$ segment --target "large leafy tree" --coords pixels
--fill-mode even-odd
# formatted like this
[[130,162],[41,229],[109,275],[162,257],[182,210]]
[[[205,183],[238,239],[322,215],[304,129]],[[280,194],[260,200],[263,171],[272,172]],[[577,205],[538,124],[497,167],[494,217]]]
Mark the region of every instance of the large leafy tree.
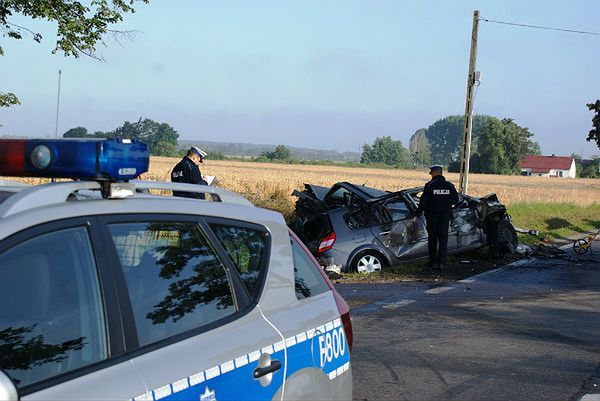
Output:
[[594,103],[590,103],[586,105],[590,110],[595,112],[594,118],[593,116],[592,121],[593,128],[589,132],[588,136],[586,140],[589,141],[595,141],[598,147],[600,148],[600,99]]
[[525,155],[540,155],[541,151],[538,143],[532,140],[533,133],[529,132],[528,128],[519,126],[511,119],[499,119],[492,117],[487,120],[484,126],[479,137],[478,148],[472,159],[471,168],[473,172],[496,174],[517,174],[519,171],[518,163]]
[[428,130],[421,128],[414,133],[409,142],[409,149],[414,161],[416,165],[423,166],[428,166],[431,161],[431,151],[430,147],[429,142],[426,135]]
[[600,158],[598,157],[594,157],[592,162],[581,168],[580,172],[578,174],[579,177],[586,178],[598,178],[600,175]]
[[85,127],[78,127],[70,129],[63,134],[63,138],[116,138],[135,139],[140,140],[148,144],[152,155],[173,157],[178,155],[177,151],[179,133],[167,123],[160,123],[150,119],[140,119],[140,120],[134,123],[127,121],[121,126],[112,131],[107,132],[97,131],[90,135]]
[[167,123],[159,123],[147,118],[134,123],[127,121],[120,127],[111,132],[107,133],[107,137],[113,137],[133,139],[137,139],[142,141],[149,145],[151,154],[161,156],[177,156],[177,140],[179,136],[178,132]]
[[[449,165],[452,161],[456,161],[460,159],[460,152],[464,129],[464,116],[455,115],[451,115],[437,121],[427,128],[426,133],[426,137],[430,146],[431,158],[431,163],[438,163],[444,165]],[[473,155],[476,151],[476,148],[480,134],[484,125],[491,117],[487,115],[474,115],[472,125],[472,144],[471,151]]]
[[289,160],[291,157],[291,150],[284,145],[280,144],[275,147],[274,151],[263,151],[260,156],[268,159],[269,160]]
[[[78,57],[84,55],[96,58],[96,48],[99,43],[104,43],[103,39],[106,34],[123,35],[129,35],[133,32],[116,31],[109,28],[114,24],[122,21],[124,14],[134,12],[134,6],[136,2],[147,3],[149,0],[92,0],[83,2],[71,0],[0,0],[0,30],[2,36],[18,40],[28,36],[38,43],[43,39],[41,34],[11,21],[15,15],[19,15],[36,20],[45,20],[57,25],[56,45],[52,53],[62,52],[66,56]],[[0,107],[7,107],[13,105],[20,104],[18,97],[13,93],[0,92]],[[4,51],[0,45],[0,56],[4,55]]]
[[94,137],[94,134],[88,134],[88,130],[84,127],[79,126],[79,127],[72,128],[65,132],[63,135],[64,138],[85,138]]
[[385,136],[381,137],[377,137],[372,146],[364,143],[361,158],[361,163],[379,163],[399,167],[408,167],[410,164],[410,154],[408,149],[404,148],[400,140],[394,140],[389,136]]
[[275,159],[282,160],[286,160],[291,158],[291,152],[289,148],[281,144],[276,146],[273,157]]

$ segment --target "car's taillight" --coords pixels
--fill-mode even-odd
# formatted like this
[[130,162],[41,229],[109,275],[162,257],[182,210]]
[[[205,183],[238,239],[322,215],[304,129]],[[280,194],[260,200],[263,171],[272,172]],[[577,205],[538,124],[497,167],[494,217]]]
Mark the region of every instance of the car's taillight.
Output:
[[335,232],[332,231],[332,232],[327,235],[327,236],[323,238],[320,244],[318,249],[318,253],[321,253],[326,251],[332,248],[333,244],[335,243],[336,237]]

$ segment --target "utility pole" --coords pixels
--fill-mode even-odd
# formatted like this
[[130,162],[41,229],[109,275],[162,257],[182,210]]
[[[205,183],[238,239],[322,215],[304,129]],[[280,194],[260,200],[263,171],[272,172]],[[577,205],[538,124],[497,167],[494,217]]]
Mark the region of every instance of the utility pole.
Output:
[[61,79],[61,70],[59,70],[58,77],[58,85],[57,104],[56,112],[55,129],[55,138],[58,138],[58,129],[59,109],[60,99]]
[[477,42],[479,19],[479,11],[475,9],[473,17],[473,25],[471,39],[470,57],[469,68],[467,83],[467,91],[465,113],[465,122],[460,165],[460,175],[459,192],[467,195],[468,185],[468,178],[470,162],[472,128],[473,110],[474,93],[476,78],[476,71],[475,73],[477,50]]

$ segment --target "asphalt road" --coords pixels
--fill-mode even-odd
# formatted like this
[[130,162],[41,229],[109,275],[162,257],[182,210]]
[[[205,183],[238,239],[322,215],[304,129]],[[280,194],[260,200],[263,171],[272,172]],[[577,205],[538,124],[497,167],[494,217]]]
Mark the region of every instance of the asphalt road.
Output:
[[351,306],[354,336],[352,359],[355,400],[576,400],[586,393],[600,391],[600,248],[595,253],[578,259],[570,256],[565,260],[530,260],[461,281],[440,281],[436,283],[343,284],[335,286]]

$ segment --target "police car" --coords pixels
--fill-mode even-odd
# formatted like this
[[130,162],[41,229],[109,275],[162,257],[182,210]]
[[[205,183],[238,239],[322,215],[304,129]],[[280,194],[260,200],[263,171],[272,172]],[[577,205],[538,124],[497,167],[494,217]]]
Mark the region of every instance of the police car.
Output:
[[[352,328],[348,308],[302,243],[287,227],[281,214],[255,207],[238,194],[207,186],[134,180],[149,167],[148,145],[132,140],[0,140],[0,176],[71,178],[37,186],[1,180],[0,184],[0,399],[17,400],[215,400],[352,399],[352,376],[350,363]],[[209,194],[213,201],[154,195],[147,190],[196,192]]]

